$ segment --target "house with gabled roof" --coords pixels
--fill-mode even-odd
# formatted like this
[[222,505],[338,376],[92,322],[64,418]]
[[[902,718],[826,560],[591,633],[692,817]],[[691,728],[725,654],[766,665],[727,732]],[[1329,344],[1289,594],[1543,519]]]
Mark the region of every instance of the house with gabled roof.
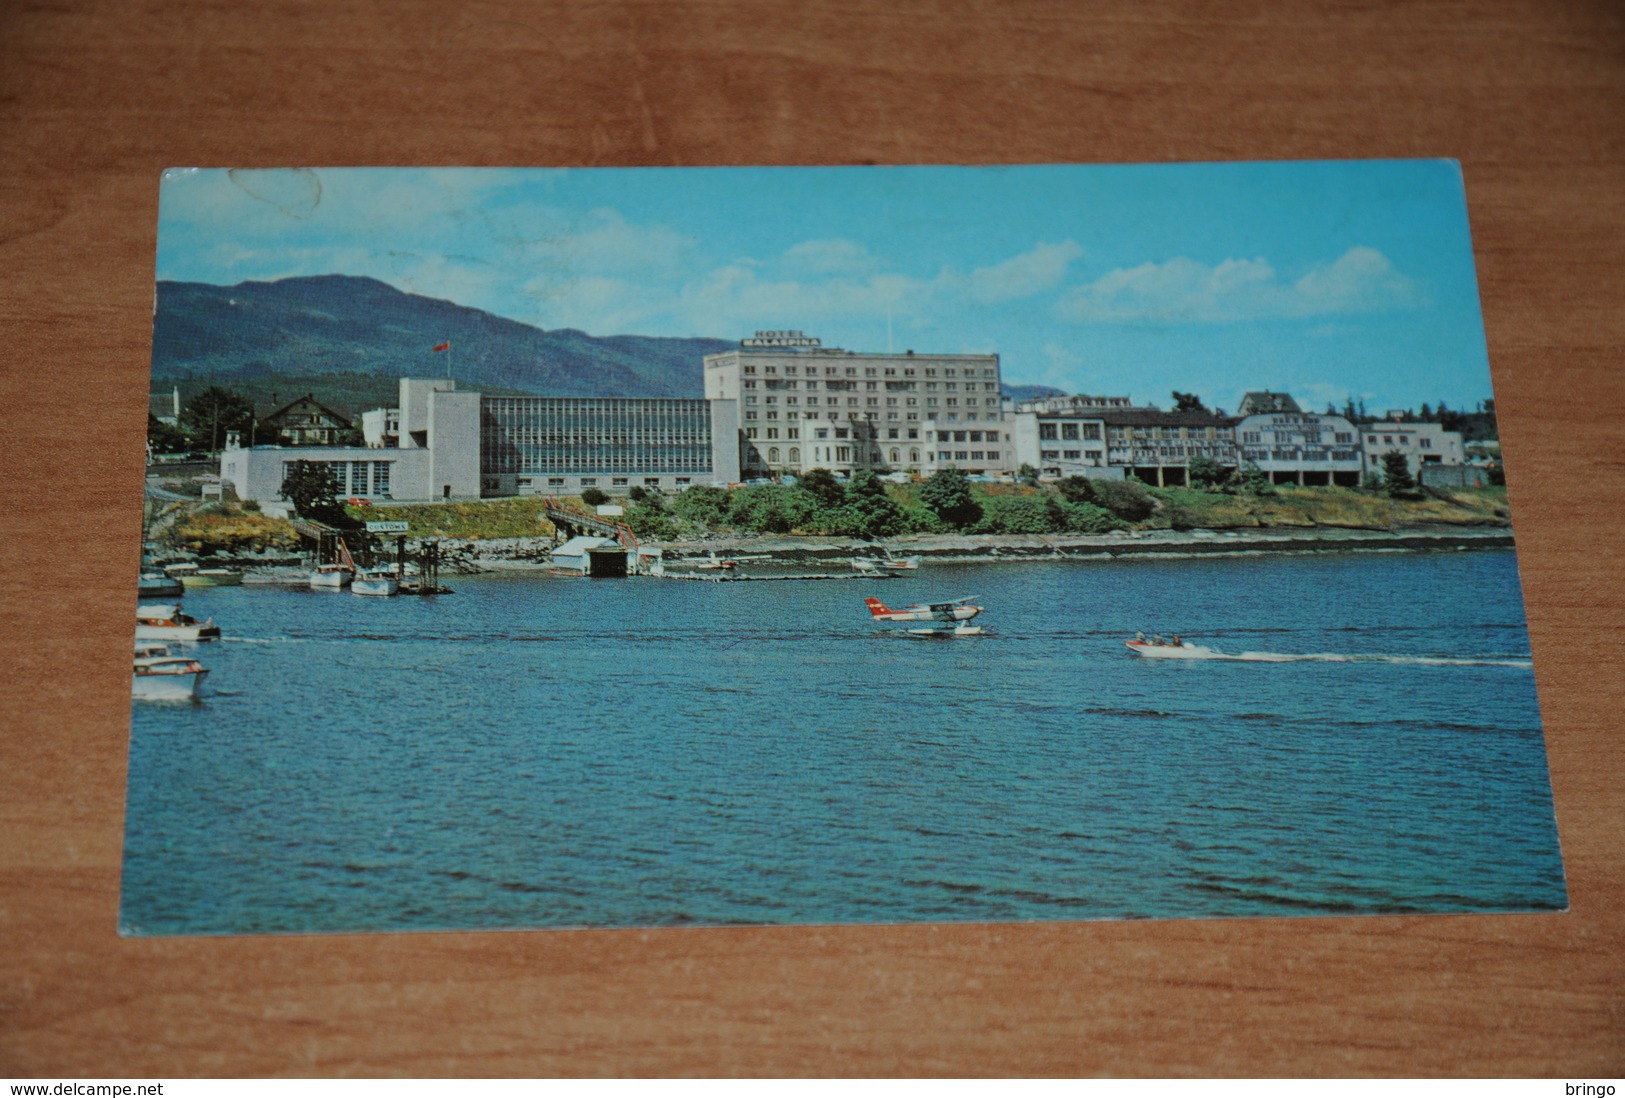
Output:
[[308,393],[259,418],[256,434],[261,439],[276,439],[280,444],[296,446],[339,446],[354,426],[349,418],[315,400],[312,394]]

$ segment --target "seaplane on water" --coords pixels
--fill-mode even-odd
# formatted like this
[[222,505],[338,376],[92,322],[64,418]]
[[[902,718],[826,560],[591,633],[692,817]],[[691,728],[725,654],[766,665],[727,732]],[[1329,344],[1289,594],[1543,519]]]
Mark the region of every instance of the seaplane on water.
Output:
[[971,605],[974,596],[895,609],[888,607],[877,598],[871,596],[864,599],[875,621],[928,622],[938,623],[932,627],[907,630],[910,634],[918,636],[961,636],[982,634],[982,628],[968,623],[983,611],[982,607]]

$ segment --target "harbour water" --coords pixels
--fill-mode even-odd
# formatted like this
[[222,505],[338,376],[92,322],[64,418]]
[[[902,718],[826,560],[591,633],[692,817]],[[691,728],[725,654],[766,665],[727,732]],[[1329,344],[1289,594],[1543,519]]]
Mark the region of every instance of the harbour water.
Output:
[[[197,649],[213,674],[195,704],[137,704],[133,715],[121,929],[135,935],[551,927],[1075,919],[1556,910],[1567,902],[1514,554],[1494,550],[926,566],[910,577],[874,582],[693,583],[510,576],[455,577],[451,596],[383,599],[255,585],[187,591],[187,610],[221,622],[226,639]],[[975,594],[986,636],[925,641],[869,619],[861,599],[872,593],[893,604]],[[1140,630],[1183,634],[1242,660],[1149,661],[1130,655],[1122,642]]]

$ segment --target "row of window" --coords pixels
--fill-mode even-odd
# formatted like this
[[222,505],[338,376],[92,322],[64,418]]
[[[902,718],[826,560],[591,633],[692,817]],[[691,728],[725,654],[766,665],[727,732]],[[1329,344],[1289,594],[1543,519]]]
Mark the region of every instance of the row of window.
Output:
[[[818,376],[822,373],[832,376],[858,377],[859,368],[854,366],[845,367],[808,365],[801,367],[786,365],[783,370],[784,376],[796,376],[799,370],[804,376]],[[896,377],[900,372],[903,377],[915,376],[917,367],[862,367],[862,376],[871,378],[878,376]],[[979,375],[985,378],[997,378],[997,370],[992,367],[981,367]],[[961,377],[958,367],[943,367],[942,377]],[[921,367],[924,377],[938,377],[938,367]],[[775,366],[763,366],[761,373],[766,376],[777,375],[780,369]],[[747,364],[742,366],[742,373],[747,376],[759,373],[755,365]],[[963,377],[970,378],[978,376],[977,368],[963,367]]]
[[[774,380],[765,380],[762,386],[771,391],[797,390],[801,385],[797,380]],[[887,381],[885,385],[888,392],[918,392],[920,383]],[[855,389],[857,382],[842,380],[828,380],[823,383],[828,390],[849,391]],[[998,392],[997,382],[963,382],[966,392],[977,392],[977,384],[986,392]],[[940,382],[941,390],[947,392],[959,392],[959,382]],[[743,388],[748,391],[757,389],[759,383],[753,379],[744,379]],[[863,388],[867,391],[878,391],[880,383],[875,381],[866,381]],[[930,392],[939,391],[939,382],[924,382],[924,390]],[[808,380],[805,388],[810,391],[817,390],[821,382],[814,380]]]
[[[391,486],[393,461],[360,460],[356,461],[320,461],[307,463],[322,467],[333,475],[339,497],[356,496],[361,497],[386,498],[391,495]],[[284,480],[291,471],[294,461],[288,460],[282,462]]]

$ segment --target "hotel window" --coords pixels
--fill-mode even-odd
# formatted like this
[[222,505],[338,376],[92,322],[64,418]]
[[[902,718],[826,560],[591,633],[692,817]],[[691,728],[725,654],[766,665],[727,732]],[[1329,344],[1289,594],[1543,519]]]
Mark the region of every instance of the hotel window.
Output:
[[842,462],[846,462],[850,461],[851,448],[847,446],[840,446],[836,448],[836,460]]
[[1061,438],[1067,440],[1078,440],[1080,437],[1079,425],[1075,423],[1065,423],[1061,425]]
[[768,461],[771,463],[778,463],[780,459],[780,450],[776,447],[769,448],[768,457]]
[[999,459],[999,451],[990,450],[986,452],[988,461],[995,461]]
[[660,477],[644,477],[644,486],[649,487],[658,488],[660,485]]
[[791,426],[786,428],[786,438],[791,439],[799,439],[799,427],[795,426]]
[[968,460],[968,452],[964,451],[955,451],[955,460]]
[[970,451],[970,459],[976,461],[984,460],[982,451]]
[[778,429],[775,427],[769,427],[766,431],[766,437],[769,439],[774,439],[778,438]]
[[917,464],[920,460],[919,451],[916,449],[911,449],[909,459],[911,463]]
[[1041,423],[1039,426],[1039,432],[1038,436],[1040,440],[1055,440],[1057,437],[1057,426],[1052,423]]
[[556,476],[547,478],[548,487],[559,488],[563,488],[566,482],[565,478]]
[[890,462],[895,465],[901,462],[900,451],[897,447],[890,450]]
[[581,487],[592,487],[597,485],[597,477],[581,477],[579,483]]
[[626,487],[628,484],[628,478],[624,477],[613,477],[611,481],[612,487]]
[[951,461],[952,459],[951,451],[940,451],[938,457],[940,461]]
[[790,463],[800,463],[800,452],[798,447],[791,447],[788,452],[788,459]]
[[676,477],[674,480],[674,485],[679,488],[683,488],[689,486],[691,483],[691,478],[687,477]]

